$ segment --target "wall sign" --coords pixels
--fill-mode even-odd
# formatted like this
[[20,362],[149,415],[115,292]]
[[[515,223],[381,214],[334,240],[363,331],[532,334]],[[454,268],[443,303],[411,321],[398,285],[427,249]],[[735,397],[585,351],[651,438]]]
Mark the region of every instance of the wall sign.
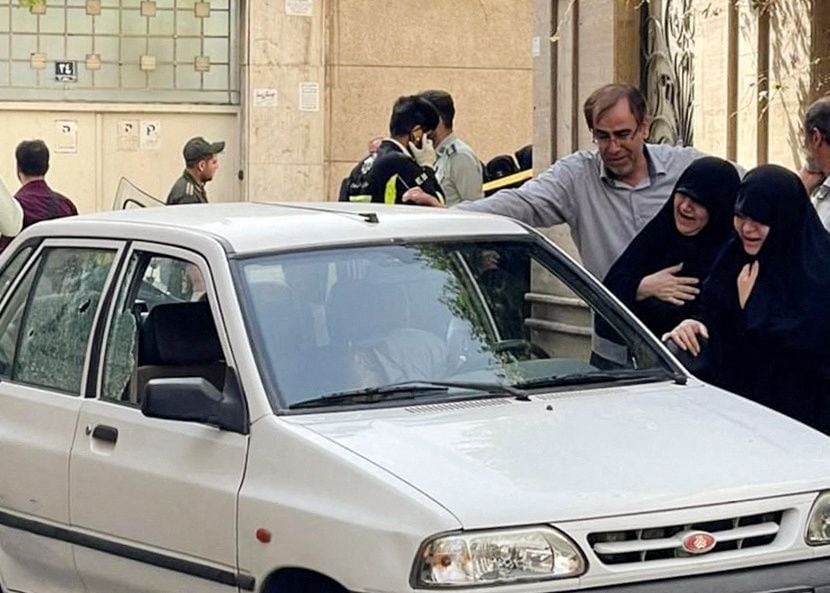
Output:
[[117,149],[120,151],[135,151],[139,149],[140,140],[139,139],[139,120],[120,120],[117,125]]
[[55,80],[61,82],[77,82],[77,73],[76,62],[72,61],[57,61],[55,64]]
[[315,82],[303,82],[299,84],[299,102],[299,111],[315,112],[320,110],[320,94],[319,83]]
[[55,120],[56,129],[58,133],[57,142],[54,147],[56,153],[78,153],[78,129],[77,120]]
[[277,89],[269,88],[254,88],[254,107],[277,107],[278,103],[278,93]]
[[303,16],[308,17],[312,16],[312,0],[285,0],[285,14],[291,16]]
[[160,122],[156,120],[152,121],[148,120],[143,120],[140,122],[139,135],[139,145],[141,150],[158,150],[160,147]]

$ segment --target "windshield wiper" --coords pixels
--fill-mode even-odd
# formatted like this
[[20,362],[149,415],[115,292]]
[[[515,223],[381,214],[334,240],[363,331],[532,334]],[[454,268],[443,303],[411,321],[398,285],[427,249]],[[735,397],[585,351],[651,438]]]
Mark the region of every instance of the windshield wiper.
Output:
[[553,387],[591,384],[596,383],[636,383],[657,381],[672,380],[681,385],[685,385],[688,378],[684,374],[663,369],[622,369],[618,370],[599,371],[584,373],[577,373],[539,378],[517,383],[513,386],[523,389],[546,387]]
[[511,395],[520,400],[527,401],[529,396],[520,389],[512,386],[499,383],[417,380],[406,381],[379,386],[333,393],[292,404],[288,409],[298,409],[354,403],[361,404],[369,404],[385,401],[405,399],[414,399],[419,396],[449,393],[450,388],[458,388],[482,392],[491,395]]

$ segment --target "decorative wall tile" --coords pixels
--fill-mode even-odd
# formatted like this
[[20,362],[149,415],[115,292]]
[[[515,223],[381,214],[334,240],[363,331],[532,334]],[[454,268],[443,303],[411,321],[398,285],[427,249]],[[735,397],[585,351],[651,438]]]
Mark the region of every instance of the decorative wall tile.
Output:
[[101,68],[101,59],[100,55],[96,53],[87,54],[85,60],[86,68],[91,71],[100,70]]
[[[12,89],[43,90],[43,98],[72,100],[65,91],[82,91],[85,97],[99,96],[104,101],[135,100],[135,89],[152,89],[147,101],[166,100],[199,101],[202,93],[206,102],[237,104],[239,100],[238,38],[241,33],[239,3],[232,0],[46,0],[31,11],[28,2],[21,6],[21,0],[0,0],[0,69],[7,74],[0,77],[0,98],[13,97]],[[77,80],[69,84],[56,80],[51,70],[55,62],[64,60],[77,63]]]
[[42,70],[46,68],[47,64],[47,55],[44,53],[32,53],[30,59],[30,65],[32,69]]
[[143,71],[151,71],[156,69],[156,57],[151,55],[142,55],[140,58],[140,69]]
[[147,17],[155,17],[157,9],[156,2],[151,0],[146,0],[141,2],[140,12],[142,16]]
[[198,72],[209,72],[211,68],[211,64],[210,57],[206,56],[197,56],[194,61],[194,69]]
[[194,5],[194,13],[197,18],[209,18],[211,13],[210,2],[196,2]]

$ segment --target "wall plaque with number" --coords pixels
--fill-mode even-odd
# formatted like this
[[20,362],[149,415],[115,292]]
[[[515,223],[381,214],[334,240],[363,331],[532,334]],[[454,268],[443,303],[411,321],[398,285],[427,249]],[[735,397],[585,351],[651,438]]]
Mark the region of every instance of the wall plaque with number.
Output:
[[76,62],[72,61],[57,61],[55,64],[55,80],[61,82],[77,82],[77,75]]

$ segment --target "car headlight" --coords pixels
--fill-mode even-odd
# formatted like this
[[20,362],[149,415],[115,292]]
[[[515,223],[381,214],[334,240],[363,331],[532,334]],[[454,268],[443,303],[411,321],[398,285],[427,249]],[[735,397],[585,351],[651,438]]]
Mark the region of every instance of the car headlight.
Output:
[[820,494],[814,503],[809,517],[805,539],[807,544],[816,546],[830,544],[830,491]]
[[566,536],[549,527],[531,528],[470,532],[442,535],[427,541],[420,549],[414,568],[414,586],[430,588],[507,584],[516,582],[575,577],[585,573],[586,564],[581,552]]

